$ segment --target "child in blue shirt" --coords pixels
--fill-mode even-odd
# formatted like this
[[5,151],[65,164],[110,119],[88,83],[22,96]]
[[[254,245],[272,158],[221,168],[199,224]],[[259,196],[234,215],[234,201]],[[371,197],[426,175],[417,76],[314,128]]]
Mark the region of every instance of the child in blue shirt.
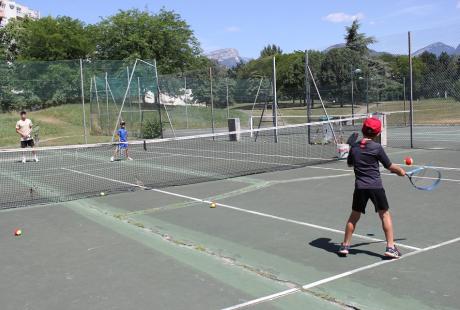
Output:
[[133,160],[128,154],[128,132],[125,127],[126,127],[126,124],[123,120],[120,124],[120,128],[118,129],[116,133],[119,139],[119,142],[116,149],[115,150],[113,155],[110,160],[112,163],[115,159],[115,156],[120,155],[124,155],[129,160]]

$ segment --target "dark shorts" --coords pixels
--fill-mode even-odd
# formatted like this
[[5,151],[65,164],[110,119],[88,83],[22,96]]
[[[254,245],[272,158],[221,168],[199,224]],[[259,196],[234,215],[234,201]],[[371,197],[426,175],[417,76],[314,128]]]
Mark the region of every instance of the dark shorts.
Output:
[[35,140],[31,139],[26,141],[21,141],[21,148],[34,147],[34,141]]
[[375,212],[388,210],[389,206],[386,195],[385,191],[382,187],[378,189],[355,189],[353,196],[353,202],[352,209],[357,212],[365,213],[366,206],[370,198],[375,208]]

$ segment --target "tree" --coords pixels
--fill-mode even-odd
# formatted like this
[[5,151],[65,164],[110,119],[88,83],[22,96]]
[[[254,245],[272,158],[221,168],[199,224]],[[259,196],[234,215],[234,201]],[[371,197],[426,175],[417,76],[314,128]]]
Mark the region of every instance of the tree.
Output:
[[304,52],[296,52],[282,55],[278,57],[277,64],[277,72],[279,96],[282,98],[291,99],[293,103],[298,99],[303,100],[305,97],[305,73]]
[[23,33],[21,25],[23,23],[13,20],[5,26],[0,28],[0,60],[11,62],[17,58],[19,54],[19,48],[18,43],[20,35]]
[[12,61],[16,59],[23,60],[59,60],[85,58],[91,51],[91,43],[83,22],[69,17],[46,17],[38,20],[32,20],[27,18],[23,20],[15,20],[8,24],[5,28],[0,31],[0,42],[6,59]]
[[346,47],[352,50],[357,52],[361,55],[368,54],[369,51],[368,46],[376,42],[376,39],[373,37],[368,37],[363,33],[359,33],[359,28],[360,30],[361,25],[358,20],[354,20],[351,26],[346,26],[346,33],[345,37],[346,43]]
[[350,93],[351,83],[351,67],[357,68],[361,67],[361,58],[358,52],[348,48],[337,48],[329,51],[326,55],[321,67],[320,80],[321,87],[323,91],[323,99],[328,99],[340,103],[342,107],[344,103],[349,101],[351,97]]
[[132,60],[136,58],[151,60],[157,60],[162,73],[171,73],[175,71],[183,71],[194,68],[202,63],[200,46],[189,25],[175,12],[162,9],[158,14],[152,14],[148,12],[134,9],[125,11],[120,11],[116,14],[105,19],[90,28],[96,49],[94,57],[98,59],[111,59]]
[[260,53],[260,57],[258,58],[263,58],[272,56],[279,55],[283,53],[282,49],[278,46],[274,44],[269,45],[265,46]]

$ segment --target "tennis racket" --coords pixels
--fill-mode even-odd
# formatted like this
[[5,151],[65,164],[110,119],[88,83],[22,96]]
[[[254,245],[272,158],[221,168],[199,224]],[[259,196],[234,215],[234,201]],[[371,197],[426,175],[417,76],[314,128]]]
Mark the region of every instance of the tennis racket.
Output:
[[33,138],[35,145],[36,143],[37,147],[40,141],[40,135],[39,137],[40,131],[40,127],[38,126],[34,126],[32,129],[31,136]]
[[357,142],[359,135],[357,132],[355,132],[351,134],[347,140],[347,142],[346,142],[350,147]]
[[426,191],[431,191],[438,187],[441,181],[442,176],[440,171],[436,169],[432,168],[428,166],[422,166],[424,167],[419,167],[405,173],[409,179],[411,183],[416,189]]

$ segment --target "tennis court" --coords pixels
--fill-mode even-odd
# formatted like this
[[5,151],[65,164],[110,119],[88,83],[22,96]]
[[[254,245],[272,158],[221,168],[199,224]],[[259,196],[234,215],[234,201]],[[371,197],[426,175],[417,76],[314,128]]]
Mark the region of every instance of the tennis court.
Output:
[[[460,127],[455,125],[445,126],[424,126],[420,125],[418,126],[414,126],[413,135],[413,143],[415,148],[434,149],[460,150]],[[393,127],[388,129],[389,131],[388,135],[390,136],[389,145],[397,147],[410,147],[410,127]]]
[[[401,260],[387,260],[382,256],[385,245],[379,221],[371,207],[359,223],[350,256],[342,258],[335,254],[342,239],[342,230],[350,209],[354,180],[353,173],[343,161],[328,160],[329,145],[302,145],[295,131],[291,131],[274,146],[262,135],[256,147],[208,139],[158,147],[141,145],[133,150],[133,161],[108,162],[112,149],[96,147],[88,153],[73,149],[50,149],[40,155],[41,162],[21,165],[13,152],[3,154],[2,175],[6,187],[22,189],[9,196],[16,206],[41,203],[42,205],[2,210],[0,220],[1,275],[0,294],[3,309],[339,309],[457,309],[460,299],[457,289],[460,245],[458,191],[460,184],[460,160],[456,151],[414,150],[387,148],[390,157],[397,163],[410,154],[417,164],[429,163],[438,165],[444,174],[441,186],[432,192],[415,191],[406,179],[387,174],[383,176],[393,214],[397,241],[404,255]],[[21,237],[13,237],[15,227],[24,230]],[[32,175],[31,182],[23,172],[25,166]],[[2,207],[8,206],[2,195]],[[107,195],[95,197],[102,190]],[[210,208],[211,202],[216,202],[216,208]]]

